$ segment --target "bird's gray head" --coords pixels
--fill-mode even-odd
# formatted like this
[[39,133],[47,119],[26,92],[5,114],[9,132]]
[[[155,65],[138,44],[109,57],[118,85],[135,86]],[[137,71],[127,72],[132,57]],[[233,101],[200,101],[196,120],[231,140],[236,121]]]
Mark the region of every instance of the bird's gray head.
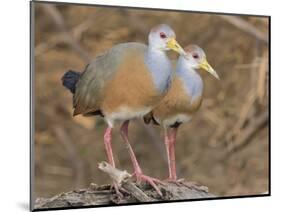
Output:
[[157,49],[162,51],[173,50],[182,55],[183,54],[185,54],[184,50],[182,48],[178,43],[176,40],[176,36],[175,33],[171,27],[165,24],[161,24],[152,28],[149,34],[149,47],[154,48],[152,49]]
[[215,70],[214,70],[208,62],[206,58],[206,55],[203,49],[196,45],[192,44],[187,46],[183,49],[185,50],[186,54],[181,56],[186,62],[184,63],[187,63],[189,67],[196,69],[200,69],[200,68],[208,72],[214,76],[215,78],[219,79],[219,77]]

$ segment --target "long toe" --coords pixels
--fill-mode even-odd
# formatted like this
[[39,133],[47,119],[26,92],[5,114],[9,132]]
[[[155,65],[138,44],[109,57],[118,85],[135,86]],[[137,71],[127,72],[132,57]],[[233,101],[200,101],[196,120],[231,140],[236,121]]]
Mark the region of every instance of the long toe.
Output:
[[161,184],[163,185],[164,183],[160,180],[146,175],[139,173],[135,173],[135,175],[138,183],[139,182],[146,182],[150,184],[156,191],[160,196],[163,196],[162,193],[156,184],[156,183]]

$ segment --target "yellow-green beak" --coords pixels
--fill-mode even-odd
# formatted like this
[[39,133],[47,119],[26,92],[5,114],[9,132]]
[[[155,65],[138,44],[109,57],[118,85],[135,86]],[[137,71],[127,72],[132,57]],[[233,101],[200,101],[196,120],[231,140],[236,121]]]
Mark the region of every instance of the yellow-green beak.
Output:
[[169,40],[167,42],[167,48],[168,48],[180,54],[180,55],[184,55],[186,54],[182,47],[181,47],[175,39],[176,38],[169,38]]
[[205,58],[200,64],[199,67],[208,72],[212,75],[217,79],[220,80],[220,79],[217,73],[211,66]]

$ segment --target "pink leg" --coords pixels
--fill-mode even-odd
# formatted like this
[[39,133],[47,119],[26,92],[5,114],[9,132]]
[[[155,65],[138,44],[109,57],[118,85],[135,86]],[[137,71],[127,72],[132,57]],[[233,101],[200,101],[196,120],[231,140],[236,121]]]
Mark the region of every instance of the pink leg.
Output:
[[[109,164],[110,163],[114,168],[115,166],[115,162],[113,156],[112,148],[111,144],[112,136],[112,132],[113,128],[109,127],[108,127],[105,132],[104,137],[104,142],[107,156]],[[116,182],[113,182],[113,185],[116,192],[118,196],[122,197],[123,196],[120,192],[118,186]]]
[[112,134],[112,129],[114,128],[108,127],[105,132],[104,137],[104,142],[107,155],[108,161],[114,168],[115,166],[115,164],[113,156],[111,144]]
[[135,173],[142,173],[142,171],[137,160],[132,148],[129,142],[128,135],[128,129],[129,121],[125,121],[122,125],[120,131],[121,129],[121,135],[126,144],[127,147],[131,158],[131,162],[132,161]]
[[172,128],[170,132],[167,131],[169,130],[166,130],[165,135],[165,142],[167,154],[168,164],[169,172],[169,176],[168,180],[175,181],[177,180],[176,169],[175,152],[175,144],[176,140],[177,128]]
[[151,184],[151,185],[158,193],[158,194],[162,195],[161,191],[159,189],[156,185],[155,182],[159,183],[163,183],[161,181],[155,178],[150,177],[143,174],[138,162],[131,146],[129,140],[128,135],[128,131],[129,121],[125,121],[122,125],[120,131],[121,129],[121,135],[128,149],[134,169],[134,174],[136,177],[138,182],[142,181],[146,181]]

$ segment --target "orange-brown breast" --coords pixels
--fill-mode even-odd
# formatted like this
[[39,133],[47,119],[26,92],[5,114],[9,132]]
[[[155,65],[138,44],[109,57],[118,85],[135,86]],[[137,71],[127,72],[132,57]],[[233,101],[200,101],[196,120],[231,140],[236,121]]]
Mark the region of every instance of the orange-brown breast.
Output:
[[100,109],[106,114],[113,113],[121,107],[125,107],[135,109],[139,109],[144,107],[148,107],[155,106],[160,100],[163,96],[157,90],[153,83],[152,76],[144,62],[144,58],[143,55],[135,54],[131,54],[127,59],[128,62],[125,62],[120,65],[113,78],[105,85],[103,93],[104,93],[103,97],[101,101]]
[[74,98],[74,115],[81,114],[93,114],[94,111],[101,111],[103,115],[107,116],[115,112],[120,112],[121,109],[124,112],[129,111],[132,115],[134,112],[147,111],[158,103],[163,96],[158,90],[154,84],[151,72],[144,62],[145,52],[147,48],[145,45],[136,43],[127,43],[118,45],[94,60],[88,67],[79,81],[77,87]]
[[202,100],[202,96],[200,96],[194,99],[191,98],[186,91],[183,82],[176,76],[175,76],[172,82],[171,88],[169,90],[167,94],[153,110],[152,113],[153,117],[161,122],[174,116],[180,114],[185,114],[189,116],[196,112],[199,108],[201,104]]

